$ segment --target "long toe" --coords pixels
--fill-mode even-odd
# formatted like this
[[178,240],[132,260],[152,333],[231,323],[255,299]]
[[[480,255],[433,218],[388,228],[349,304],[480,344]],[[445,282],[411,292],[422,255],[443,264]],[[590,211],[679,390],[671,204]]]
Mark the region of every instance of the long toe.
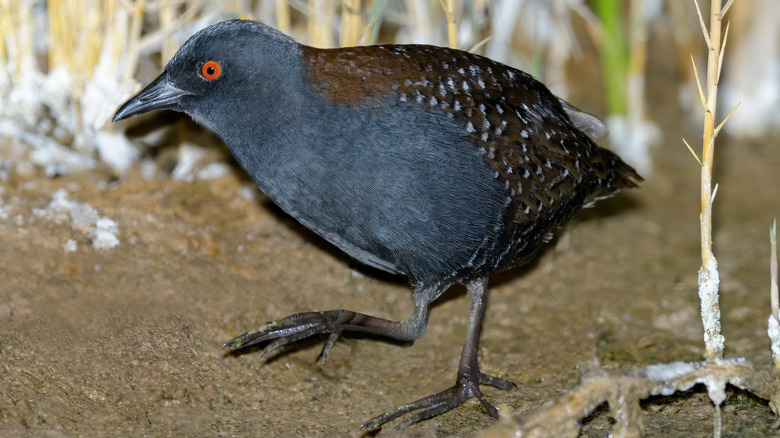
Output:
[[513,382],[493,376],[482,373],[479,373],[479,383],[484,384],[490,385],[505,391],[516,389],[517,385]]
[[365,422],[360,426],[359,431],[362,435],[370,434],[381,429],[383,425],[387,423],[410,413],[415,413],[396,427],[395,430],[398,430],[409,425],[444,413],[454,408],[469,398],[461,399],[457,386],[453,386],[439,393],[433,394],[410,403],[400,406],[395,409],[379,415]]
[[504,390],[509,390],[515,388],[515,384],[509,381],[481,373],[474,375],[459,376],[455,385],[443,391],[430,395],[377,416],[363,423],[359,428],[359,432],[364,435],[373,433],[381,429],[384,424],[407,415],[411,415],[400,423],[394,430],[399,430],[411,424],[437,416],[453,409],[472,398],[477,398],[486,410],[488,414],[495,418],[498,418],[498,411],[487,399],[478,387],[479,384],[488,384]]

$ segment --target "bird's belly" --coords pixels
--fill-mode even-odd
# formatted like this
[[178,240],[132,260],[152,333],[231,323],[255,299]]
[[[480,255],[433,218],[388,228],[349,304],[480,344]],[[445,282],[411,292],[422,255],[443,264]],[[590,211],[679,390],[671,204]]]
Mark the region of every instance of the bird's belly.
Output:
[[507,205],[505,189],[473,146],[463,141],[448,141],[460,138],[455,126],[429,121],[409,120],[409,136],[387,135],[398,130],[385,129],[380,118],[349,131],[328,137],[321,136],[305,151],[284,157],[286,173],[272,178],[274,185],[258,181],[265,192],[282,208],[302,223],[359,261],[389,271],[409,275],[413,281],[440,280],[469,269],[477,254],[498,237]]

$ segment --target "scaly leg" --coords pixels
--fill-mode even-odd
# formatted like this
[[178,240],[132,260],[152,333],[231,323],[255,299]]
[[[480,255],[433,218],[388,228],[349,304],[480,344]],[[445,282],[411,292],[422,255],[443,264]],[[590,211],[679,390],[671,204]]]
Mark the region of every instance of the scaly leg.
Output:
[[367,434],[379,430],[383,424],[405,415],[415,413],[395,427],[396,431],[410,424],[428,419],[453,409],[462,403],[472,398],[477,398],[491,416],[498,418],[498,411],[484,396],[479,388],[479,384],[487,384],[503,390],[509,390],[515,388],[515,384],[509,381],[481,373],[478,364],[477,349],[479,333],[484,304],[484,296],[486,291],[487,279],[481,279],[470,282],[467,286],[472,298],[472,303],[466,341],[463,348],[455,385],[443,391],[402,406],[373,418],[362,424],[360,428],[360,433]]

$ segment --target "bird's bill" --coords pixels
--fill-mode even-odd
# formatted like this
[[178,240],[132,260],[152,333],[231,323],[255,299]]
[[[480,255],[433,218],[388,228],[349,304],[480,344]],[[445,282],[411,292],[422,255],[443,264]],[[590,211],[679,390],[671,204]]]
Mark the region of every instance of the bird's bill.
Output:
[[123,104],[115,114],[112,121],[115,122],[154,110],[167,109],[174,109],[179,105],[181,97],[188,93],[178,88],[168,81],[166,73],[163,73],[145,88]]

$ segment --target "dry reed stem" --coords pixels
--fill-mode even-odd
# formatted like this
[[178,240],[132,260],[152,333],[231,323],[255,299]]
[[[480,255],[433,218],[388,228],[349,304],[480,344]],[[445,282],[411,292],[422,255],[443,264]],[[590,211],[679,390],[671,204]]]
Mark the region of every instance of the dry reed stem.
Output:
[[0,0],[0,34],[3,38],[0,42],[0,66],[6,69],[10,62],[10,54],[7,47],[9,38],[14,38],[16,34],[16,27],[12,15],[12,11],[17,9],[12,8],[11,0]]
[[466,51],[473,53],[475,53],[482,47],[492,40],[494,36],[493,35],[489,35],[480,41],[475,44],[470,48]]
[[704,117],[701,176],[701,207],[700,222],[702,263],[698,280],[702,322],[704,327],[705,359],[723,358],[724,339],[721,333],[720,315],[718,291],[719,287],[719,276],[717,262],[712,251],[712,204],[714,197],[712,186],[712,172],[714,153],[714,141],[716,136],[714,115],[716,114],[718,85],[720,78],[720,73],[728,28],[721,43],[721,24],[723,15],[734,0],[727,2],[726,8],[722,8],[720,0],[711,0],[709,32],[704,21],[698,1],[694,0],[703,34],[708,50],[708,58],[705,88],[706,96],[702,88],[698,73],[694,64],[694,72],[700,97],[704,108]]
[[457,36],[455,14],[454,4],[454,0],[440,0],[442,8],[445,14],[447,25],[448,43],[450,48],[458,49]]
[[22,81],[27,69],[34,66],[29,63],[34,62],[33,51],[33,43],[32,18],[30,8],[19,8],[19,3],[17,0],[16,7],[16,16],[13,25],[15,31],[13,36],[15,45],[14,62],[15,67],[14,72],[14,79],[18,82]]
[[778,296],[778,273],[777,260],[776,237],[776,218],[770,228],[770,243],[771,247],[770,266],[770,290],[771,312],[768,322],[767,334],[770,339],[770,345],[775,369],[780,371],[780,299]]
[[[175,21],[168,27],[160,28],[141,37],[141,27],[138,28],[138,35],[132,35],[130,41],[135,43],[135,56],[130,60],[137,63],[139,54],[144,53],[154,46],[162,45],[165,40],[171,37],[186,24],[196,18],[206,2],[206,0],[189,0],[186,4],[187,8],[181,13],[177,14]],[[143,7],[136,17],[143,23]],[[130,73],[132,74],[135,70],[135,64]],[[157,6],[153,3],[148,3],[152,6]]]
[[144,0],[136,0],[133,6],[130,25],[130,30],[128,36],[128,42],[126,60],[127,58],[127,64],[125,67],[123,81],[128,81],[132,80],[137,64],[143,22],[144,8]]
[[0,0],[0,35],[4,36],[0,42],[0,66],[6,68],[7,57],[6,44],[5,37],[11,32],[10,19],[10,0]]
[[291,24],[289,4],[284,0],[276,0],[275,7],[275,16],[277,28],[281,31],[285,33],[289,33]]
[[772,315],[780,322],[780,299],[778,296],[778,271],[777,260],[776,237],[776,218],[770,230],[771,255],[770,262],[770,279],[771,281],[770,290],[771,305]]
[[309,0],[308,5],[309,14],[307,18],[307,32],[310,42],[313,46],[325,48],[333,46],[333,42],[331,32],[335,14],[335,0]]
[[[176,1],[172,0],[161,0],[158,11],[159,23],[161,28],[168,28],[172,27],[176,19],[178,5]],[[161,58],[161,64],[164,65],[171,59],[178,49],[179,44],[174,38],[167,38],[163,40],[160,54]]]
[[343,47],[354,46],[358,44],[360,23],[361,1],[359,0],[343,0],[342,5],[341,36],[340,45]]

